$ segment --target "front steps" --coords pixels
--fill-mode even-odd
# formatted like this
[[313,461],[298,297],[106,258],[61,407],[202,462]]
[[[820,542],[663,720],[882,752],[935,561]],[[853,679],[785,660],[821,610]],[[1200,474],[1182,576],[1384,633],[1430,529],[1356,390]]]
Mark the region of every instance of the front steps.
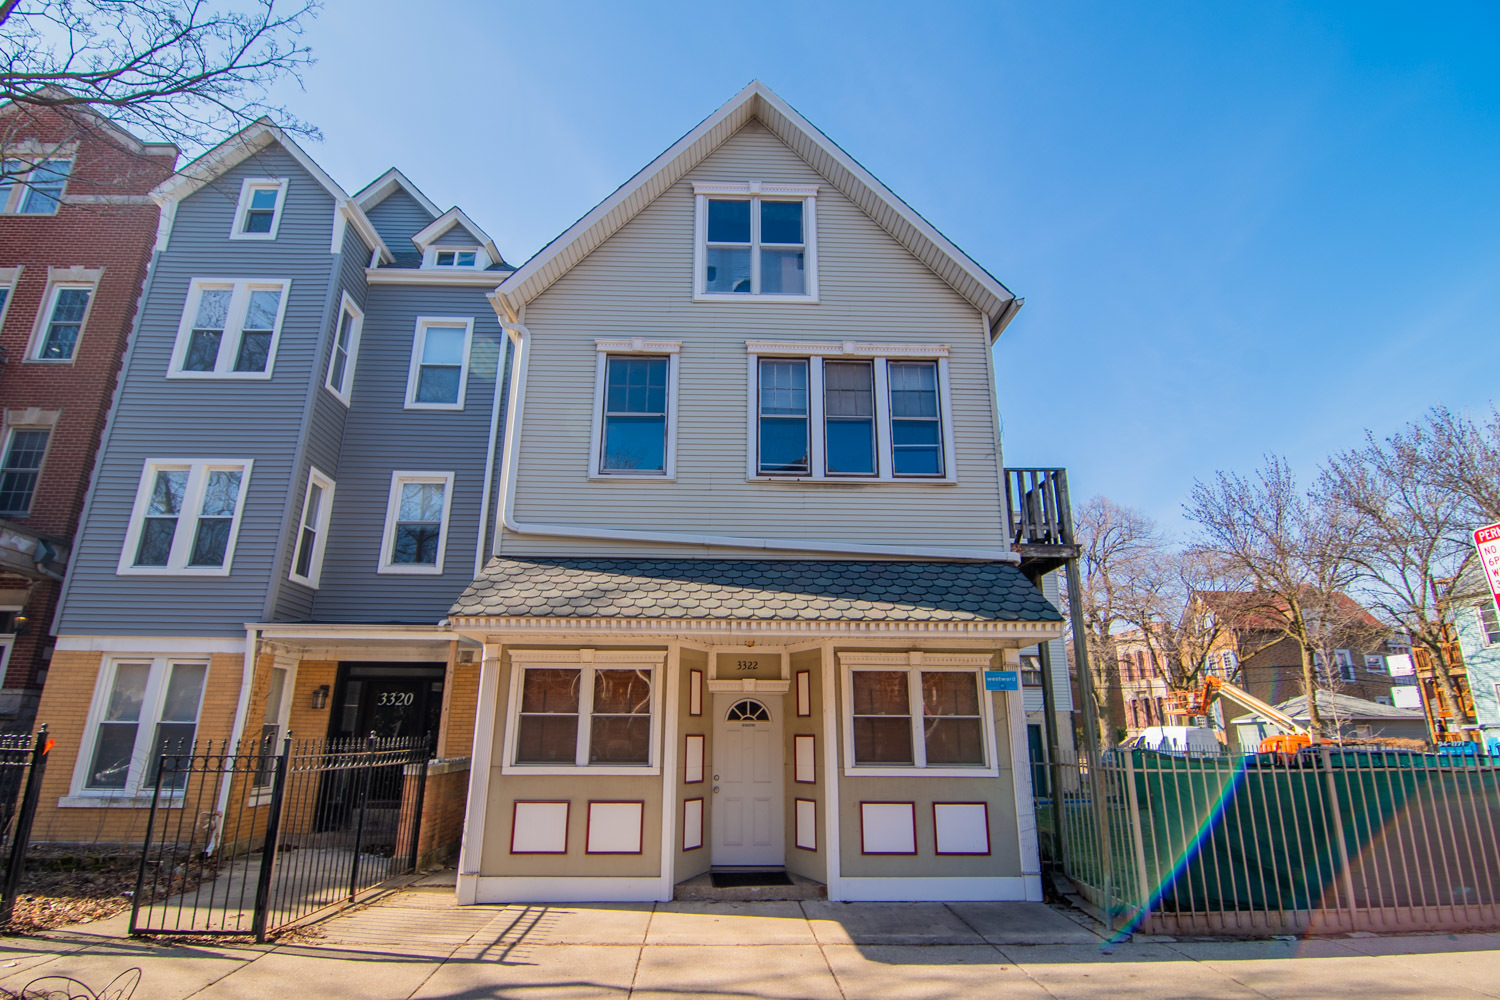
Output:
[[805,900],[827,898],[826,885],[793,873],[786,873],[792,881],[792,885],[744,886],[717,888],[713,886],[710,872],[706,872],[675,885],[673,899],[680,901],[732,901]]

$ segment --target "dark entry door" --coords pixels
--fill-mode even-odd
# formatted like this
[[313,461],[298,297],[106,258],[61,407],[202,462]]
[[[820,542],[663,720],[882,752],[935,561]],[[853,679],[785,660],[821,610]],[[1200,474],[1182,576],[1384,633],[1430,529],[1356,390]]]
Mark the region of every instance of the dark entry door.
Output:
[[378,737],[436,737],[440,717],[445,667],[441,664],[415,663],[341,663],[328,735],[330,739],[364,737],[373,732]]

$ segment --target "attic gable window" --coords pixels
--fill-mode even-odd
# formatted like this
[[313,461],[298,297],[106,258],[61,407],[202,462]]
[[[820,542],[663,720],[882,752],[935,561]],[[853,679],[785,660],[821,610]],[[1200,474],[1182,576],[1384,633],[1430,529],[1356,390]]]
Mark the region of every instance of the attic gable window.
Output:
[[695,263],[694,298],[701,301],[763,300],[772,301],[814,302],[818,300],[816,262],[816,186],[754,183],[739,184],[695,184]]
[[434,256],[434,266],[441,267],[454,267],[471,268],[476,266],[477,250],[437,250]]
[[241,240],[276,240],[284,204],[287,182],[285,178],[249,178],[243,181],[230,238]]

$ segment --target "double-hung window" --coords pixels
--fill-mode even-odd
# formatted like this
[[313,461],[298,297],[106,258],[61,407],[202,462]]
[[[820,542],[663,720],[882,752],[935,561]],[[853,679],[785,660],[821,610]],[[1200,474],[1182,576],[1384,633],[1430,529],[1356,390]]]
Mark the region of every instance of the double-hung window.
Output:
[[338,321],[331,349],[325,387],[347,407],[350,402],[352,384],[362,328],[363,312],[355,304],[346,291],[342,297]]
[[283,178],[245,179],[242,185],[230,238],[240,240],[274,240],[278,234],[287,188],[287,180]]
[[418,317],[410,364],[406,403],[406,409],[462,410],[464,406],[468,368],[474,322],[473,318]]
[[74,161],[66,156],[36,159],[7,159],[0,169],[0,212],[7,214],[53,214],[58,210]]
[[[156,784],[162,755],[191,755],[208,671],[207,661],[189,659],[132,657],[105,662],[93,712],[94,725],[80,757],[81,771],[74,784],[86,794],[150,794]],[[170,768],[161,777],[162,788],[180,793],[185,788],[187,773]]]
[[982,691],[979,672],[990,662],[987,657],[968,654],[872,653],[839,655],[844,669],[845,718],[849,773],[869,773],[869,769],[937,771],[963,773],[994,768],[993,755],[994,737],[987,696]]
[[44,308],[32,356],[37,361],[72,361],[87,318],[95,287],[92,283],[52,283],[44,303]]
[[290,281],[238,281],[227,279],[193,279],[189,290],[169,370],[170,377],[267,378],[271,376],[289,290]]
[[9,433],[4,450],[0,455],[0,516],[23,517],[29,513],[35,494],[50,434],[47,428],[14,428]]
[[[882,345],[751,342],[747,344],[752,356],[752,423],[755,438],[750,444],[749,477],[827,480],[953,480],[951,428],[945,397],[946,348],[899,345],[902,353],[929,349],[934,356],[918,360],[881,355]],[[794,351],[805,356],[784,356]]]
[[694,185],[696,200],[695,297],[701,300],[730,300],[748,298],[791,301],[817,301],[815,234],[816,186],[757,183],[733,184],[698,183]]
[[515,772],[583,768],[618,770],[612,773],[634,773],[655,767],[657,721],[659,717],[658,674],[665,654],[640,651],[613,652],[582,650],[569,652],[516,651],[511,654],[514,674],[511,701],[513,712],[505,767]]
[[393,472],[379,567],[380,573],[441,574],[443,569],[454,480],[453,472],[399,472]]
[[1476,608],[1480,627],[1485,645],[1492,645],[1500,643],[1500,616],[1493,601],[1487,599]]
[[1347,682],[1355,682],[1357,678],[1352,652],[1346,649],[1337,649],[1335,653],[1335,662],[1340,680]]
[[327,534],[335,488],[335,482],[314,467],[310,469],[289,578],[293,581],[314,589],[318,588],[327,538]]
[[151,460],[146,463],[118,567],[120,574],[228,575],[245,501],[252,461],[191,461]]
[[672,478],[675,474],[675,421],[680,341],[639,338],[596,339],[596,373],[593,427],[588,471],[591,476],[626,478]]

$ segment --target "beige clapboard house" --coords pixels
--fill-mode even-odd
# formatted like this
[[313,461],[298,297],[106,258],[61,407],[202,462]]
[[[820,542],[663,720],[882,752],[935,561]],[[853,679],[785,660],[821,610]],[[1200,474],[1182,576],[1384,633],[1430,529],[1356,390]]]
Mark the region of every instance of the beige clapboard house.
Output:
[[1009,542],[992,345],[1020,305],[1014,295],[767,88],[754,82],[500,284],[491,300],[510,341],[511,373],[494,556],[454,606],[446,627],[483,649],[458,894],[470,901],[671,899],[676,885],[718,868],[780,869],[826,886],[830,899],[1039,899],[1041,891],[1021,692],[1014,687],[1021,649],[1061,634],[1059,614],[1021,573]]

